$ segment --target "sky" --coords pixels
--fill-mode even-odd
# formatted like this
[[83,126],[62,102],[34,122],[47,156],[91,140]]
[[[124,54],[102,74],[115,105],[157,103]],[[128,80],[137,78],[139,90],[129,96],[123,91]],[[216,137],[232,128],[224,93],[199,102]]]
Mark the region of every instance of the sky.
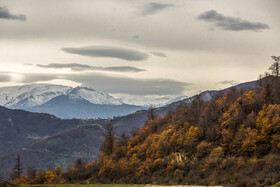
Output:
[[40,83],[47,83],[74,86],[87,86],[110,94],[117,97],[126,96],[151,97],[178,96],[185,95],[190,96],[206,90],[220,89],[244,82],[256,80],[261,73],[265,72],[273,61],[270,56],[280,56],[280,19],[280,0],[153,0],[44,0],[0,0],[0,87]]

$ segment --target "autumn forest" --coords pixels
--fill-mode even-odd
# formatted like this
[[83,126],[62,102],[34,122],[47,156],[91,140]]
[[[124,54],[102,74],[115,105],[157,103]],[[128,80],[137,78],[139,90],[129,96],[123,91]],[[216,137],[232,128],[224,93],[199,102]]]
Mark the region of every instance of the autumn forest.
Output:
[[114,132],[114,127],[109,121],[105,127],[106,133],[98,161],[85,162],[79,158],[71,167],[65,168],[60,167],[50,168],[46,171],[28,168],[26,174],[19,173],[20,169],[12,174],[13,182],[19,184],[70,183],[126,183],[143,184],[147,183],[164,184],[183,184],[257,186],[270,185],[277,183],[280,179],[280,81],[277,72],[266,73],[259,79],[255,88],[251,90],[239,90],[233,87],[223,95],[217,95],[211,101],[206,102],[198,94],[190,105],[180,105],[176,111],[169,111],[166,116],[158,116],[152,107],[148,113],[148,119],[143,128],[129,136],[125,134],[117,137]]

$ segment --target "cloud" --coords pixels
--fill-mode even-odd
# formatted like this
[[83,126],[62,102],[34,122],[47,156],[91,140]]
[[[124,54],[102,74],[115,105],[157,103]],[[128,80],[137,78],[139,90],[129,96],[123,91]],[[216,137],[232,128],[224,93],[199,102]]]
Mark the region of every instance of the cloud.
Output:
[[135,35],[131,37],[134,39],[139,39],[141,37],[139,35]]
[[23,83],[35,83],[43,81],[49,81],[57,79],[67,79],[67,76],[66,75],[58,74],[41,74],[43,73],[39,74],[40,73],[36,74],[24,74],[24,76],[22,80]]
[[107,93],[116,94],[122,94],[145,95],[182,95],[185,90],[187,90],[188,86],[193,85],[190,83],[186,83],[174,80],[166,79],[136,79],[125,77],[117,77],[107,76],[100,74],[91,73],[87,74],[66,74],[60,75],[56,74],[26,74],[22,81],[25,83],[35,83],[43,81],[49,81],[57,79],[62,79],[74,81],[80,83],[84,86],[92,87],[97,90],[103,91]]
[[73,48],[62,48],[63,51],[67,53],[74,54],[82,55],[83,56],[96,57],[111,58],[115,58],[130,61],[142,61],[147,59],[148,58],[148,54],[141,52],[137,50],[127,49],[119,47],[105,46],[87,46],[89,47]]
[[224,80],[226,81],[222,81],[215,84],[218,85],[233,85],[231,86],[238,84],[238,82],[233,80]]
[[84,86],[88,86],[105,92],[119,94],[147,95],[181,95],[186,89],[186,87],[191,85],[190,83],[186,83],[178,81],[166,79],[136,79],[124,77],[111,77],[102,75],[94,74],[88,74],[86,75],[73,75],[70,79],[74,81],[82,83]]
[[144,69],[140,69],[135,67],[127,66],[123,66],[107,67],[93,66],[81,64],[75,63],[60,64],[58,63],[50,63],[52,64],[44,65],[37,64],[38,67],[45,68],[54,68],[58,69],[69,68],[73,71],[81,71],[92,70],[105,71],[122,72],[138,72],[145,71]]
[[150,53],[156,56],[163,57],[167,57],[166,54],[165,54],[161,52],[152,52]]
[[11,81],[11,77],[12,76],[3,74],[1,75],[0,76],[0,82],[10,82]]
[[137,72],[146,71],[146,70],[133,67],[129,66],[117,66],[113,67],[106,67],[102,69],[109,71],[124,72]]
[[266,24],[258,22],[252,22],[238,18],[230,17],[225,16],[219,13],[214,10],[209,10],[199,15],[198,18],[200,20],[208,22],[213,23],[215,27],[220,28],[224,30],[239,31],[243,31],[247,30],[252,31],[260,31],[264,29],[269,29],[270,27]]
[[8,9],[9,8],[4,7],[0,7],[0,19],[6,19],[13,20],[26,21],[26,19],[27,19],[25,15],[21,14],[16,14],[18,15],[14,14],[11,14]]
[[150,3],[143,7],[142,11],[142,15],[152,15],[157,13],[163,10],[168,8],[176,6],[173,4],[169,4],[157,3],[153,2],[151,3]]

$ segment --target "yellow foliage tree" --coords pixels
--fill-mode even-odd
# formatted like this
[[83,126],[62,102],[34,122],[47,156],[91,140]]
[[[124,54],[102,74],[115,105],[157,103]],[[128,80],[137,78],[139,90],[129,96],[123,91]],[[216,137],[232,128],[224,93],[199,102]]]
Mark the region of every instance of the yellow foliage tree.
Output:
[[55,175],[53,171],[47,171],[45,176],[46,182],[45,183],[51,184],[51,182],[52,184],[55,179]]

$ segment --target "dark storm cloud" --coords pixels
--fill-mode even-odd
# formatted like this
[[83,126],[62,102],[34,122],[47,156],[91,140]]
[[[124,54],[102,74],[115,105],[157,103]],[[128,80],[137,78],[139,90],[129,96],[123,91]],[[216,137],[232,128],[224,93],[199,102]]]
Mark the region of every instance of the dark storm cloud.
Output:
[[37,83],[41,81],[50,81],[56,79],[62,79],[69,80],[81,83],[85,86],[91,87],[95,89],[109,93],[125,94],[144,95],[181,95],[186,90],[188,86],[193,85],[190,83],[186,83],[178,81],[167,79],[136,79],[124,77],[113,77],[107,76],[100,74],[95,74],[74,74],[68,75],[70,74],[57,75],[51,74],[53,75],[47,74],[44,75],[40,74],[25,74],[23,81],[25,83]]
[[13,20],[26,21],[26,19],[27,19],[25,15],[21,14],[11,14],[8,9],[7,7],[0,7],[0,19],[6,19]]
[[238,84],[238,82],[233,80],[227,80],[223,81],[216,83],[216,85],[234,85]]
[[152,52],[150,53],[156,56],[163,57],[167,57],[166,54],[165,54],[161,52]]
[[150,15],[155,14],[160,11],[168,8],[176,6],[173,4],[169,4],[157,3],[153,2],[151,3],[150,3],[143,7],[142,14],[143,15]]
[[10,82],[11,80],[11,76],[9,75],[4,74],[0,74],[0,82]]
[[252,31],[260,31],[264,29],[269,29],[270,27],[266,24],[258,22],[252,22],[238,18],[230,17],[225,16],[219,13],[214,10],[209,10],[199,15],[198,18],[200,20],[213,23],[215,27],[216,27],[220,28],[224,30],[239,31],[243,31],[247,30]]
[[65,47],[67,48],[62,48],[63,51],[67,53],[80,55],[84,56],[95,57],[114,58],[130,61],[142,61],[147,59],[148,58],[148,54],[142,52],[137,50],[128,49],[119,47],[105,46],[90,46],[86,47],[77,48],[73,48]]
[[45,68],[54,68],[58,69],[69,68],[73,71],[80,71],[93,70],[104,71],[121,72],[138,72],[145,71],[144,69],[140,69],[135,67],[127,66],[123,66],[107,67],[93,66],[81,64],[75,63],[62,64],[56,63],[50,63],[52,64],[44,65],[37,64],[38,67]]

